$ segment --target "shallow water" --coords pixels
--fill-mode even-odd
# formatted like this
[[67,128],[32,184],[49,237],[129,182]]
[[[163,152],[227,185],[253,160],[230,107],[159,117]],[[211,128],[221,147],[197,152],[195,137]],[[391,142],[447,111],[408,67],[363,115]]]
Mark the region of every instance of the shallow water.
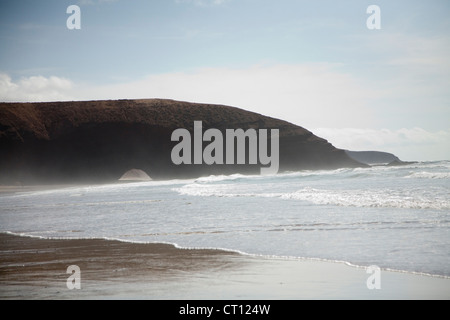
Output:
[[274,176],[215,176],[189,180],[159,181],[78,187],[0,195],[0,231],[47,238],[102,238],[138,242],[163,242],[191,248],[220,248],[255,255],[286,257],[313,258],[335,261],[344,261],[350,264],[363,266],[376,265],[383,268],[446,276],[450,276],[450,161],[421,163],[399,167],[376,167],[365,169],[343,169],[328,171],[306,171],[281,174]]

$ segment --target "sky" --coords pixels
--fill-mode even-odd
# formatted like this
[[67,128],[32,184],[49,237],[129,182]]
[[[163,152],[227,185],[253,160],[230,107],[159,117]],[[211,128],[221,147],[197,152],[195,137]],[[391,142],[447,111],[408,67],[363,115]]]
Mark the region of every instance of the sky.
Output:
[[[288,121],[309,130],[340,148],[358,151],[373,150],[392,152],[404,160],[450,160],[450,0],[398,0],[394,1],[380,0],[151,0],[1,0],[0,5],[0,101],[50,101],[163,98],[202,103],[229,105]],[[380,7],[380,29],[368,28],[367,21],[373,21],[373,12],[366,12],[371,4]],[[66,9],[72,4],[80,8],[80,29],[68,29],[67,21],[73,22],[73,12]]]

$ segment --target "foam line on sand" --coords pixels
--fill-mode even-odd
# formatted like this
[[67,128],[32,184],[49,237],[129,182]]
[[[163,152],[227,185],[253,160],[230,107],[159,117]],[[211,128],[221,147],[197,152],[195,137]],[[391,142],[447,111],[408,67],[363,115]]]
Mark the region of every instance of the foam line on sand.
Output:
[[[381,290],[370,290],[366,287],[369,276],[364,268],[354,268],[344,264],[318,261],[274,259],[248,256],[219,250],[183,250],[167,244],[141,244],[99,239],[81,240],[51,240],[17,236],[9,234],[0,234],[0,299],[191,299],[202,300],[237,299],[286,300],[309,299],[450,299],[450,279],[394,272],[382,271],[380,276]],[[68,290],[67,279],[72,275],[65,272],[70,265],[76,265],[81,269],[80,279],[81,289]]]

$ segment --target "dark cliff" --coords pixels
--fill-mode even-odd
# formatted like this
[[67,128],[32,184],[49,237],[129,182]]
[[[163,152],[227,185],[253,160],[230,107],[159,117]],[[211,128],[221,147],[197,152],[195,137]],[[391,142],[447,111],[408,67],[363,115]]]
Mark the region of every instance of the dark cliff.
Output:
[[376,164],[388,164],[394,162],[401,162],[401,161],[398,157],[393,154],[385,152],[371,151],[350,151],[346,150],[346,153],[353,159],[359,162],[364,163],[369,165]]
[[362,165],[348,156],[344,151],[335,148],[325,140],[317,137],[307,130],[293,124],[236,108],[227,106],[190,103],[167,100],[151,99],[153,100],[134,100],[34,103],[0,103],[0,183],[50,183],[101,182],[118,180],[126,171],[135,168],[142,169],[154,179],[184,178],[215,174],[250,173],[258,173],[260,166],[250,165],[174,165],[171,160],[171,150],[178,142],[171,142],[172,132],[179,128],[185,128],[192,132],[194,121],[203,121],[203,130],[214,128],[224,131],[228,129],[280,129],[280,171],[308,169],[331,169],[343,167],[356,167]]

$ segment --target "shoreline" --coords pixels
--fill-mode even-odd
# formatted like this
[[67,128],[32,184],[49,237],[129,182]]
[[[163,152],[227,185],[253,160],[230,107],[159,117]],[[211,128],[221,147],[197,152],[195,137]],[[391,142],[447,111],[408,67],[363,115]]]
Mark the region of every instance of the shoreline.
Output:
[[[23,237],[38,240],[63,241],[111,241],[131,245],[159,245],[170,246],[177,250],[194,251],[210,251],[234,254],[254,259],[285,261],[291,261],[329,263],[343,265],[352,268],[363,270],[367,270],[368,266],[358,265],[342,260],[333,260],[322,258],[306,257],[284,256],[257,254],[248,253],[233,249],[208,247],[184,247],[172,242],[148,242],[118,239],[105,237],[106,238],[83,238],[61,237],[48,237],[38,236],[22,233],[16,233],[8,231],[4,232],[0,230],[0,235],[10,235],[16,237]],[[381,271],[434,278],[450,280],[450,276],[422,272],[388,268],[380,268]]]
[[[363,267],[354,267],[343,263],[297,259],[284,259],[246,255],[235,252],[211,249],[181,249],[169,244],[135,243],[101,239],[44,239],[0,233],[0,299],[138,299],[161,300],[213,300],[230,299],[261,300],[346,299],[358,300],[389,299],[450,299],[450,279],[424,275],[381,270],[381,290],[368,290],[367,281],[370,276]],[[68,277],[67,266],[78,265],[81,271],[81,290],[68,290],[66,283]]]
[[0,195],[22,193],[39,191],[56,190],[74,187],[79,187],[86,186],[88,185],[66,184],[50,184],[48,185],[0,185]]

